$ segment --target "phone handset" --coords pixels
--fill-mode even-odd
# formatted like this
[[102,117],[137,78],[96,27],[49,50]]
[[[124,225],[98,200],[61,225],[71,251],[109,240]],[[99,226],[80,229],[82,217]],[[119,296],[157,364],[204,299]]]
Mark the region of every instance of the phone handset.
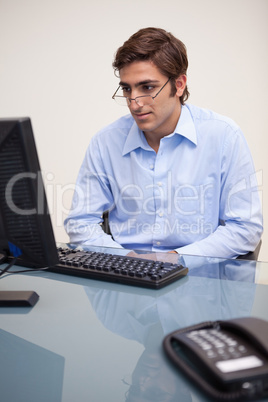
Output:
[[206,322],[175,331],[165,337],[163,344],[165,351],[172,362],[176,365],[209,395],[218,400],[226,399],[227,395],[229,400],[248,400],[268,394],[268,322],[257,318],[247,317],[224,321]]

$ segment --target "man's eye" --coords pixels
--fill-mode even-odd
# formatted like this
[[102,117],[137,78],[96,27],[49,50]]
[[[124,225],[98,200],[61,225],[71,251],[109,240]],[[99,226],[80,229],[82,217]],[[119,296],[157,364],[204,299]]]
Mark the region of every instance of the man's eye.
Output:
[[155,88],[154,86],[150,85],[144,85],[143,88],[144,91],[147,92],[153,91]]
[[131,92],[130,91],[130,88],[128,87],[121,87],[122,92],[127,93]]

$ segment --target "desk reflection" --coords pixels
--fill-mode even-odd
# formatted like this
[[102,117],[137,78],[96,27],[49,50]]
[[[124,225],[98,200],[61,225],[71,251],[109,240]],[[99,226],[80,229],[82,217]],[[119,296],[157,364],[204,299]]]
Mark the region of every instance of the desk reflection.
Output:
[[[179,328],[185,327],[200,322],[228,319],[245,316],[250,316],[255,294],[255,267],[254,262],[248,261],[213,260],[204,258],[189,271],[189,275],[176,283],[158,291],[151,290],[143,291],[130,287],[118,285],[115,290],[106,289],[94,286],[85,287],[85,291],[98,318],[107,329],[118,335],[128,339],[137,341],[144,346],[144,350],[137,363],[133,372],[129,377],[125,377],[123,381],[126,386],[126,401],[140,402],[147,401],[192,401],[192,390],[189,384],[171,365],[167,360],[162,349],[162,341],[165,335]],[[203,400],[199,394],[198,400]]]

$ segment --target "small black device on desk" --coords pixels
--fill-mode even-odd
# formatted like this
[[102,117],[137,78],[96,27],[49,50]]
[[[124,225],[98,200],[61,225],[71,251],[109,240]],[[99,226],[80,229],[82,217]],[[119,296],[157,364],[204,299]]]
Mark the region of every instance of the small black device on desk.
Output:
[[268,322],[261,319],[250,317],[246,317],[225,321],[206,322],[175,331],[165,337],[163,343],[164,350],[173,363],[178,367],[196,384],[214,400],[242,401],[258,399],[268,394]]
[[1,291],[0,294],[0,307],[32,307],[36,304],[39,299],[39,295],[36,292],[32,291],[12,291],[8,290],[10,291]]

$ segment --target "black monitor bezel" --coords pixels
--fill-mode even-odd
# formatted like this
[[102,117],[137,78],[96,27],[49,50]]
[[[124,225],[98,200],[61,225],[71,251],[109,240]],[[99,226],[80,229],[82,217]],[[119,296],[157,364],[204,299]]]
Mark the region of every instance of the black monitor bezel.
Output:
[[[0,251],[12,256],[13,248],[10,251],[9,242],[21,251],[19,259],[22,264],[30,267],[37,268],[54,266],[58,261],[58,255],[43,182],[39,160],[32,128],[30,117],[24,117],[22,118],[14,118],[0,119],[0,223],[1,227],[0,232]],[[26,210],[25,218],[19,213],[14,212],[10,207],[6,195],[7,186],[11,178],[22,173],[22,177],[13,185],[11,193],[15,200],[14,205],[25,198],[29,201],[31,208]],[[30,177],[23,178],[23,174]],[[24,210],[20,206],[17,210]],[[27,215],[27,211],[32,211]]]

